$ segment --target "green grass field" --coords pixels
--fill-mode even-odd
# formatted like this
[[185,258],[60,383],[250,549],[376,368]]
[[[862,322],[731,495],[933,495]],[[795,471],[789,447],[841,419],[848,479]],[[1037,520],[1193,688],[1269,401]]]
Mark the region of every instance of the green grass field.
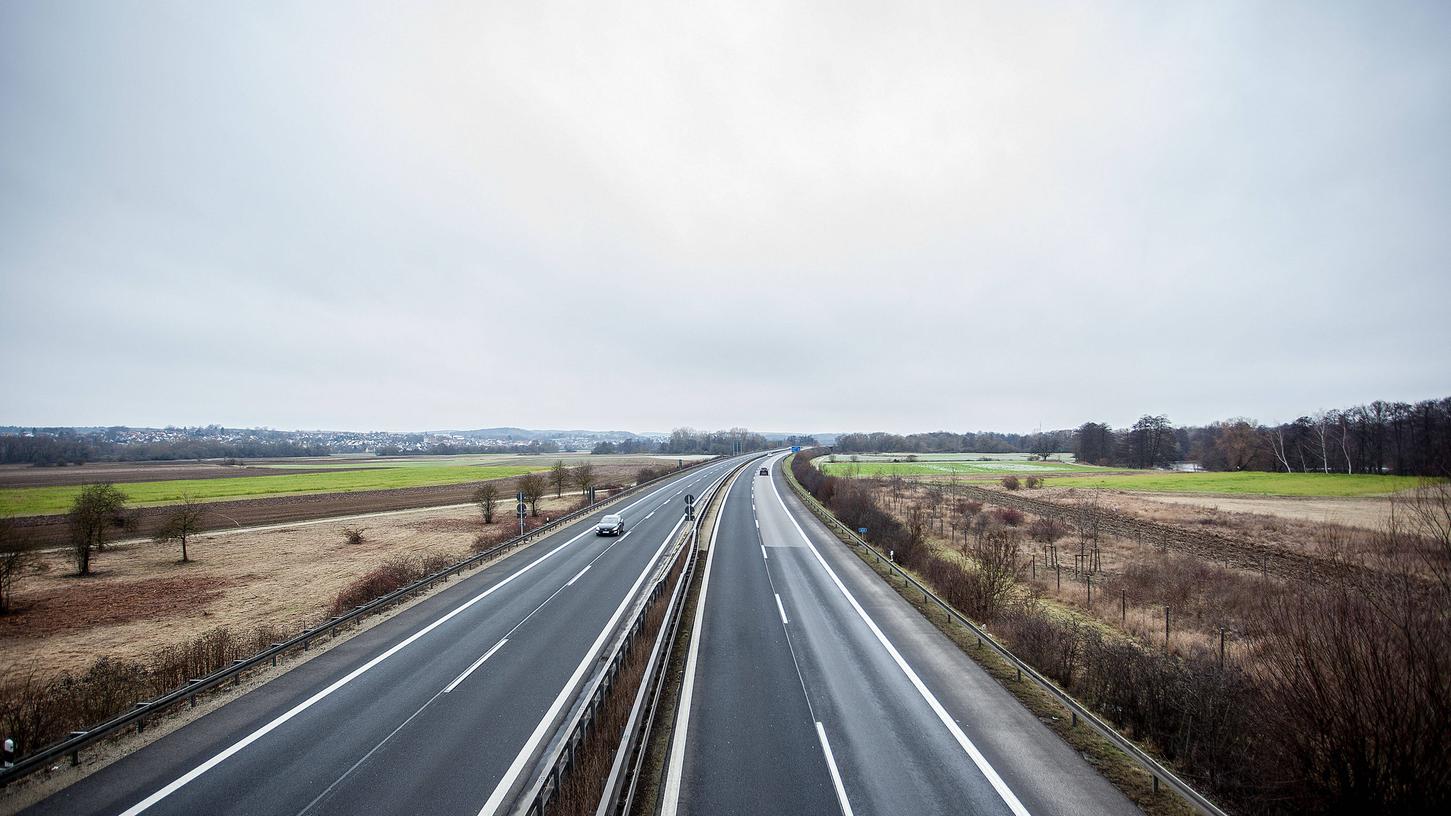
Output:
[[1416,487],[1422,481],[1416,477],[1365,474],[1233,472],[1199,472],[1177,473],[1158,471],[1148,471],[1141,473],[1078,477],[1046,480],[1046,487],[1094,488],[1151,492],[1202,493],[1304,497],[1350,497],[1383,495]]
[[[205,501],[341,492],[352,492],[455,484],[514,476],[549,468],[544,464],[532,466],[487,466],[463,467],[456,465],[385,467],[323,473],[307,473],[211,479],[188,479],[118,484],[118,488],[128,496],[128,504],[133,506],[174,503],[186,495]],[[0,516],[20,516],[62,513],[68,510],[80,486],[66,486],[0,489]]]
[[954,474],[1046,474],[1068,472],[1092,472],[1104,470],[1098,467],[1053,461],[1030,462],[1025,460],[996,459],[984,462],[961,459],[908,462],[872,461],[851,462],[839,454],[837,462],[832,463],[820,458],[815,461],[826,474],[841,476],[889,476],[894,474],[905,476],[937,476]]

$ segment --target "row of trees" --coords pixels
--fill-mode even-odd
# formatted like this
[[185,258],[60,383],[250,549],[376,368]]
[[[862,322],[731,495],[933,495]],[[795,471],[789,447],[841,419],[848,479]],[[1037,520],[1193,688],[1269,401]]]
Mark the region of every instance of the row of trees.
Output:
[[1102,423],[1087,422],[1075,431],[1073,448],[1080,461],[1096,464],[1152,468],[1181,458],[1196,462],[1207,469],[1223,471],[1244,470],[1299,472],[1379,473],[1424,476],[1451,475],[1451,397],[1412,404],[1381,402],[1340,410],[1323,411],[1270,427],[1242,417],[1199,427],[1174,427],[1165,416],[1144,416],[1130,428],[1117,431]]
[[727,430],[709,432],[696,430],[688,427],[674,429],[669,439],[661,443],[658,452],[672,454],[698,454],[725,455],[769,449],[772,444],[761,434],[751,432],[744,428],[734,428]]
[[1413,403],[1379,401],[1349,408],[1316,412],[1279,425],[1263,425],[1251,419],[1236,418],[1200,426],[1175,427],[1165,415],[1145,415],[1128,428],[1116,429],[1101,422],[1087,422],[1076,429],[1020,434],[939,432],[905,435],[878,433],[841,435],[833,448],[838,452],[896,452],[919,453],[958,452],[1047,454],[1072,450],[1080,461],[1091,464],[1147,468],[1182,460],[1194,461],[1209,470],[1241,470],[1362,473],[1438,476],[1451,474],[1451,397]]
[[880,432],[845,434],[837,438],[834,448],[841,452],[879,453],[892,452],[921,453],[971,452],[984,453],[1012,453],[1017,452],[1050,453],[1071,450],[1073,431],[1053,431],[1030,434],[1020,434],[989,432],[957,433],[938,431],[934,432],[903,435]]
[[[566,487],[577,488],[583,495],[599,485],[600,477],[592,464],[586,463],[573,467],[566,466],[562,460],[557,460],[549,471],[529,473],[519,478],[516,484],[517,491],[523,494],[524,500],[529,506],[531,516],[538,516],[538,503],[551,489],[557,498],[562,496]],[[483,482],[473,495],[473,502],[478,504],[486,524],[492,524],[499,504],[507,498],[500,483],[496,481]]]
[[251,458],[329,455],[328,446],[303,444],[285,440],[257,440],[223,441],[212,439],[183,439],[144,443],[121,443],[97,436],[64,431],[55,433],[38,433],[34,435],[0,434],[0,463],[11,464],[55,465],[78,464],[94,461],[165,461],[212,458]]
[[552,440],[533,440],[526,445],[436,443],[423,447],[406,447],[396,444],[382,445],[377,450],[377,456],[442,456],[464,454],[514,453],[535,455],[556,453],[560,452],[560,446]]

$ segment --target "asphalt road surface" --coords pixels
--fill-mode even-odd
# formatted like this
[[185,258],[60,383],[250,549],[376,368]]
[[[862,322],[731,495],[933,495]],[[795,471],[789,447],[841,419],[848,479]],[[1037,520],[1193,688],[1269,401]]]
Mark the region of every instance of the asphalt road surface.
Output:
[[710,551],[667,768],[662,816],[685,814],[1047,814],[1135,814],[1139,810],[846,548],[792,495],[772,457],[771,475],[760,477],[754,465],[731,484]]
[[687,472],[605,511],[624,514],[628,530],[622,537],[596,537],[596,517],[587,518],[485,569],[33,806],[27,814],[279,814],[491,814],[504,811],[533,760],[631,603],[640,596],[669,539],[683,520],[683,493],[700,493],[732,466],[718,463]]

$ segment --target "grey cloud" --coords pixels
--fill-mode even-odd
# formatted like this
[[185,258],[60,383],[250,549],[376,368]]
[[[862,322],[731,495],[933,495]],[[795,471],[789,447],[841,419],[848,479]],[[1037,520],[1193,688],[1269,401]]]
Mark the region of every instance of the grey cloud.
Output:
[[1375,398],[1419,399],[1448,392],[1448,206],[1451,202],[1451,14],[1443,4],[1219,3],[1210,5],[921,3],[781,4],[113,4],[14,2],[0,10],[0,299],[10,306],[0,337],[10,363],[0,381],[0,424],[221,423],[394,429],[499,425],[660,429],[679,424],[821,429],[1032,428],[1165,412],[1185,422],[1246,413],[1267,420]]

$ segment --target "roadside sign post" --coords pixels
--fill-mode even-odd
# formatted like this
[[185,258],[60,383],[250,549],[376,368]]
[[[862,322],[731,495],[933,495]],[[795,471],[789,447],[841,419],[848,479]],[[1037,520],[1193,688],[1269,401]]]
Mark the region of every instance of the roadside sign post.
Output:
[[525,532],[527,505],[523,498],[522,491],[518,497],[518,501],[516,507],[516,511],[518,518],[520,535],[523,535]]
[[695,519],[695,506],[694,508],[695,496],[692,494],[685,494],[686,512],[685,518],[689,521]]

